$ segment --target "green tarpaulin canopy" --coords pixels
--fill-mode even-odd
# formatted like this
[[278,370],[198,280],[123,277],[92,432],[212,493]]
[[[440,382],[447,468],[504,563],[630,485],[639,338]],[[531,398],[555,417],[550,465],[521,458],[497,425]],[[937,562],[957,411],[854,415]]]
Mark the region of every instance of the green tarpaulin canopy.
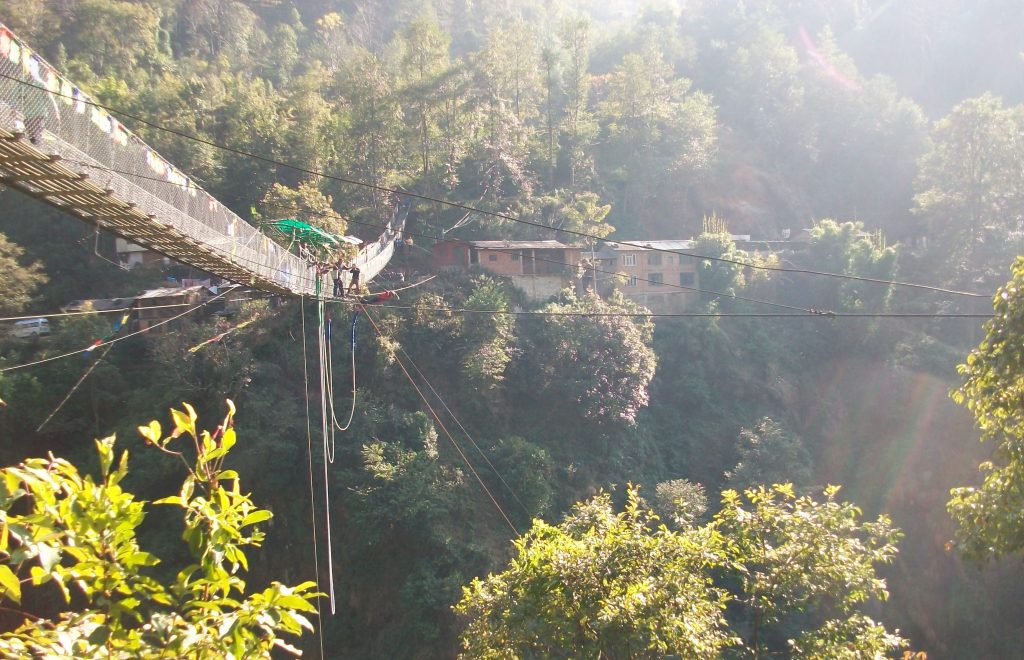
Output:
[[324,230],[301,221],[293,219],[284,219],[266,223],[278,232],[288,237],[294,241],[306,243],[311,248],[317,248],[330,251],[338,247],[342,242],[341,238]]

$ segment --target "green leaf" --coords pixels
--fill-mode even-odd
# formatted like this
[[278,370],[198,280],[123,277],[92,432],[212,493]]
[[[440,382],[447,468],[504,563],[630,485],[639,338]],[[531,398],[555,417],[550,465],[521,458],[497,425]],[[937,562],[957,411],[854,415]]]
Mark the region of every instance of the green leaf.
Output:
[[231,449],[236,443],[236,434],[233,428],[229,428],[224,431],[221,443],[222,448],[225,453]]
[[243,527],[250,525],[255,524],[271,519],[273,515],[269,510],[258,510],[251,513],[244,518],[241,525]]
[[114,454],[113,450],[114,436],[109,437],[95,441],[99,455],[100,461],[101,474],[105,477],[109,474],[110,468],[113,462]]
[[17,577],[9,567],[5,565],[0,565],[0,586],[3,590],[3,595],[16,603],[20,603],[21,597],[21,592],[20,583]]
[[149,443],[158,444],[162,436],[162,431],[160,423],[153,419],[147,426],[139,426],[138,431]]
[[175,425],[175,430],[174,432],[175,438],[183,433],[187,433],[193,437],[196,437],[194,422],[194,418],[187,414],[172,408],[171,412]]
[[37,547],[38,557],[40,562],[40,566],[48,573],[52,572],[53,567],[59,563],[60,559],[60,550],[45,544],[39,544]]
[[129,562],[134,565],[149,566],[157,565],[160,561],[156,556],[146,552],[135,552],[129,558]]
[[106,644],[111,635],[111,631],[109,627],[105,626],[99,626],[88,636],[88,640],[92,645],[101,646]]

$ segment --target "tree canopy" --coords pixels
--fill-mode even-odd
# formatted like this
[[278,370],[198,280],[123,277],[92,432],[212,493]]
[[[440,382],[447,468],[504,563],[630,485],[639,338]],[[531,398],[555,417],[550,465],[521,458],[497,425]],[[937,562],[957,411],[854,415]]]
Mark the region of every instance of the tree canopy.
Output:
[[608,493],[576,506],[557,527],[537,520],[531,530],[515,543],[516,554],[503,572],[472,581],[456,609],[470,619],[462,638],[464,657],[638,657],[674,654],[694,658],[717,658],[736,649],[757,659],[786,652],[795,657],[884,657],[907,642],[857,610],[867,599],[888,597],[885,583],[875,568],[892,562],[899,533],[884,516],[873,522],[861,521],[859,508],[836,500],[837,487],[828,487],[821,501],[795,495],[790,484],[723,493],[721,511],[707,524],[668,530],[642,500],[634,487],[627,488],[625,509],[617,514]]

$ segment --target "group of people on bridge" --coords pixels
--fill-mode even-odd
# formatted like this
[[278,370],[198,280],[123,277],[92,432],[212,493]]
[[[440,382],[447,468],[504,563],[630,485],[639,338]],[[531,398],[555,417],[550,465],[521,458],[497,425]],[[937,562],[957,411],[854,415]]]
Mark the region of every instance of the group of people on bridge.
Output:
[[[342,257],[333,262],[311,261],[310,265],[314,267],[318,276],[331,272],[333,283],[333,298],[348,298],[354,294],[362,304],[379,304],[392,299],[398,299],[398,295],[393,291],[388,290],[360,297],[361,285],[361,271],[355,260],[347,264]],[[345,286],[343,275],[345,271],[349,272],[350,278],[347,290]],[[303,246],[300,242],[300,255],[303,251]]]

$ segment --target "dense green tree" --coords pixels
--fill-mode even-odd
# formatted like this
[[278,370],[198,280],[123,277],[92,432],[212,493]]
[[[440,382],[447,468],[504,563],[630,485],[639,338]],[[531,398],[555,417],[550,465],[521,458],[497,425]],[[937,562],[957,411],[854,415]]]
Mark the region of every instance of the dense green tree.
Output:
[[392,185],[406,163],[402,147],[403,110],[396,97],[394,77],[381,59],[372,53],[363,51],[354,54],[339,73],[337,82],[351,119],[347,126],[347,149],[346,159],[351,165],[351,177],[375,186],[368,190],[362,186],[346,192],[348,197],[372,213],[371,218],[381,220],[386,216],[387,197],[379,188]]
[[627,54],[609,77],[607,93],[599,108],[598,117],[608,138],[600,153],[600,169],[610,172],[622,168],[617,177],[622,177],[616,208],[616,223],[627,220],[640,226],[652,225],[652,219],[663,213],[665,207],[650,204],[651,197],[667,200],[684,191],[711,165],[715,153],[717,124],[710,96],[692,89],[690,80],[676,76],[656,45],[650,44],[643,52]]
[[801,438],[770,418],[765,417],[752,429],[741,429],[738,452],[739,460],[735,467],[726,474],[728,487],[740,491],[754,486],[778,483],[794,483],[798,488],[810,485],[813,464]]
[[705,219],[705,231],[697,238],[693,253],[700,256],[713,258],[700,260],[698,269],[700,289],[706,292],[701,294],[705,300],[716,301],[720,304],[729,305],[729,297],[738,294],[744,283],[744,263],[747,258],[744,252],[737,249],[735,243],[726,230],[724,223],[716,222],[718,218]]
[[61,22],[61,17],[48,0],[1,0],[0,5],[0,12],[5,18],[5,24],[36,47],[40,48],[50,45],[51,41],[57,36]]
[[426,16],[422,16],[403,28],[397,45],[401,53],[399,72],[402,88],[401,93],[410,109],[406,116],[408,131],[416,137],[408,142],[419,152],[421,176],[426,180],[438,164],[435,159],[439,134],[438,118],[444,98],[439,82],[449,69],[449,37],[441,29],[437,22]]
[[1021,410],[1020,393],[1024,383],[1021,366],[1024,362],[1020,339],[1024,330],[1024,257],[1018,257],[1012,267],[1013,279],[1000,289],[994,298],[994,317],[986,323],[986,337],[959,368],[965,379],[964,384],[952,394],[955,401],[966,404],[973,414],[983,439],[996,442],[993,460],[982,463],[979,468],[984,476],[981,485],[953,489],[948,506],[950,513],[959,524],[955,546],[966,557],[979,561],[1022,552],[1024,548],[1024,522],[1019,514],[1024,508],[1024,418]]
[[533,194],[536,178],[531,167],[531,121],[535,119],[540,84],[536,40],[522,23],[505,30],[493,30],[474,63],[475,79],[475,137],[472,158],[478,162],[476,180],[480,198],[491,205],[504,205],[509,200],[529,200]]
[[[791,484],[752,488],[741,494],[734,491],[724,491],[722,508],[711,523],[730,541],[727,546],[733,568],[738,571],[741,587],[733,596],[743,606],[736,626],[751,657],[760,658],[785,652],[785,644],[796,657],[882,657],[904,645],[905,641],[858,611],[859,605],[872,599],[885,599],[888,595],[885,580],[877,576],[876,565],[892,563],[900,533],[884,515],[873,522],[861,522],[861,512],[855,505],[835,500],[839,487],[826,487],[823,501],[795,495]],[[805,611],[813,614],[811,621],[797,621]]]
[[485,390],[496,388],[504,381],[506,368],[511,360],[515,342],[514,319],[505,313],[509,310],[509,302],[500,282],[485,277],[476,280],[474,289],[467,298],[464,308],[481,312],[477,314],[470,314],[464,322],[462,334],[469,346],[462,363],[463,371],[477,387]]
[[[216,136],[218,140],[230,146],[268,158],[280,159],[285,145],[285,123],[281,107],[282,101],[269,81],[249,78],[241,75],[225,75],[219,78],[223,95],[217,111],[218,121]],[[221,184],[212,190],[222,202],[243,213],[256,204],[276,179],[275,173],[260,162],[234,152],[219,152],[221,166],[226,172]]]
[[74,25],[73,36],[65,41],[69,56],[83,61],[89,65],[93,71],[101,75],[115,74],[124,77],[132,76],[134,67],[156,58],[159,15],[155,7],[147,3],[124,2],[117,0],[84,0],[74,5],[71,18]]
[[961,281],[965,275],[983,269],[989,270],[1002,266],[1008,257],[1005,248],[1011,233],[1021,230],[1024,216],[1024,108],[1005,108],[1001,100],[989,94],[959,103],[949,115],[935,124],[932,148],[921,161],[914,211],[925,220],[935,264],[942,264],[942,269],[934,274],[946,281]]
[[484,658],[547,657],[642,657],[650,655],[678,654],[690,658],[713,658],[732,642],[724,627],[725,594],[713,585],[707,569],[723,558],[720,538],[712,532],[694,529],[676,533],[655,525],[657,520],[643,504],[636,490],[630,489],[624,512],[616,513],[607,494],[577,505],[562,524],[553,526],[538,520],[526,535],[515,542],[516,554],[504,572],[471,582],[456,610],[471,618],[462,638],[464,657]]
[[497,440],[491,451],[494,466],[497,474],[502,476],[494,486],[493,491],[501,493],[507,490],[512,492],[516,501],[521,507],[513,507],[510,511],[516,523],[528,526],[533,518],[541,517],[549,513],[552,507],[555,493],[554,481],[555,465],[549,453],[543,448],[520,437],[514,436]]
[[[466,657],[641,657],[670,654],[693,658],[720,658],[733,645],[740,656],[758,658],[788,653],[796,657],[885,657],[907,643],[858,610],[867,600],[887,597],[885,581],[876,575],[876,566],[892,562],[899,534],[883,516],[874,522],[862,522],[857,507],[834,500],[838,487],[826,488],[823,501],[796,496],[789,485],[749,490],[743,495],[726,490],[721,511],[707,525],[668,530],[644,504],[635,488],[629,488],[624,512],[616,513],[607,493],[576,506],[558,527],[537,520],[530,532],[515,542],[516,552],[505,571],[471,582],[456,609],[470,619],[461,641]],[[790,641],[777,637],[784,624]],[[799,618],[814,605],[814,618]]]
[[597,124],[589,107],[588,98],[590,87],[589,61],[592,47],[590,21],[581,14],[565,18],[559,26],[558,35],[566,56],[566,61],[563,77],[566,100],[563,127],[568,174],[568,187],[575,190],[579,186],[586,186],[590,180],[593,164],[590,149],[597,136]]
[[40,262],[24,263],[24,250],[9,240],[4,234],[0,233],[0,272],[4,272],[3,285],[0,289],[0,313],[7,314],[16,314],[22,311],[30,302],[36,290],[48,281]]
[[176,34],[181,48],[208,61],[217,61],[226,65],[230,63],[241,65],[251,62],[249,50],[250,40],[259,29],[258,18],[249,6],[235,0],[184,0],[180,11],[176,12],[178,23]]
[[[844,222],[824,218],[812,227],[806,250],[793,258],[801,267],[887,281],[896,277],[898,252],[895,247],[885,245],[884,237],[878,232],[871,234],[865,231],[862,223]],[[888,285],[871,282],[830,278],[821,278],[791,289],[800,295],[804,305],[821,309],[840,309],[846,311],[883,311],[887,306],[892,288]]]
[[[315,171],[328,171],[339,164],[339,150],[335,133],[340,127],[338,117],[333,116],[335,110],[328,101],[324,99],[320,92],[328,75],[327,70],[313,64],[305,73],[296,78],[289,87],[282,111],[288,121],[282,138],[287,146],[287,162],[296,164],[305,169]],[[293,186],[309,175],[295,171],[284,170],[278,173],[281,180]]]
[[566,302],[548,304],[540,310],[552,315],[543,317],[531,335],[530,364],[526,377],[533,394],[565,402],[581,416],[597,422],[635,422],[637,414],[648,402],[648,387],[655,370],[656,358],[651,348],[653,326],[649,320],[632,319],[614,313],[634,311],[637,307],[618,295],[607,302],[589,293],[580,298],[570,295]]
[[324,195],[312,181],[302,181],[295,190],[275,182],[261,201],[264,216],[270,219],[295,218],[335,234],[344,235],[347,230],[347,223],[339,214],[333,211],[333,201],[329,195]]
[[652,506],[662,520],[671,520],[677,527],[686,527],[692,525],[706,513],[708,506],[708,499],[704,488],[701,484],[692,482],[686,479],[676,479],[656,484],[655,495]]

